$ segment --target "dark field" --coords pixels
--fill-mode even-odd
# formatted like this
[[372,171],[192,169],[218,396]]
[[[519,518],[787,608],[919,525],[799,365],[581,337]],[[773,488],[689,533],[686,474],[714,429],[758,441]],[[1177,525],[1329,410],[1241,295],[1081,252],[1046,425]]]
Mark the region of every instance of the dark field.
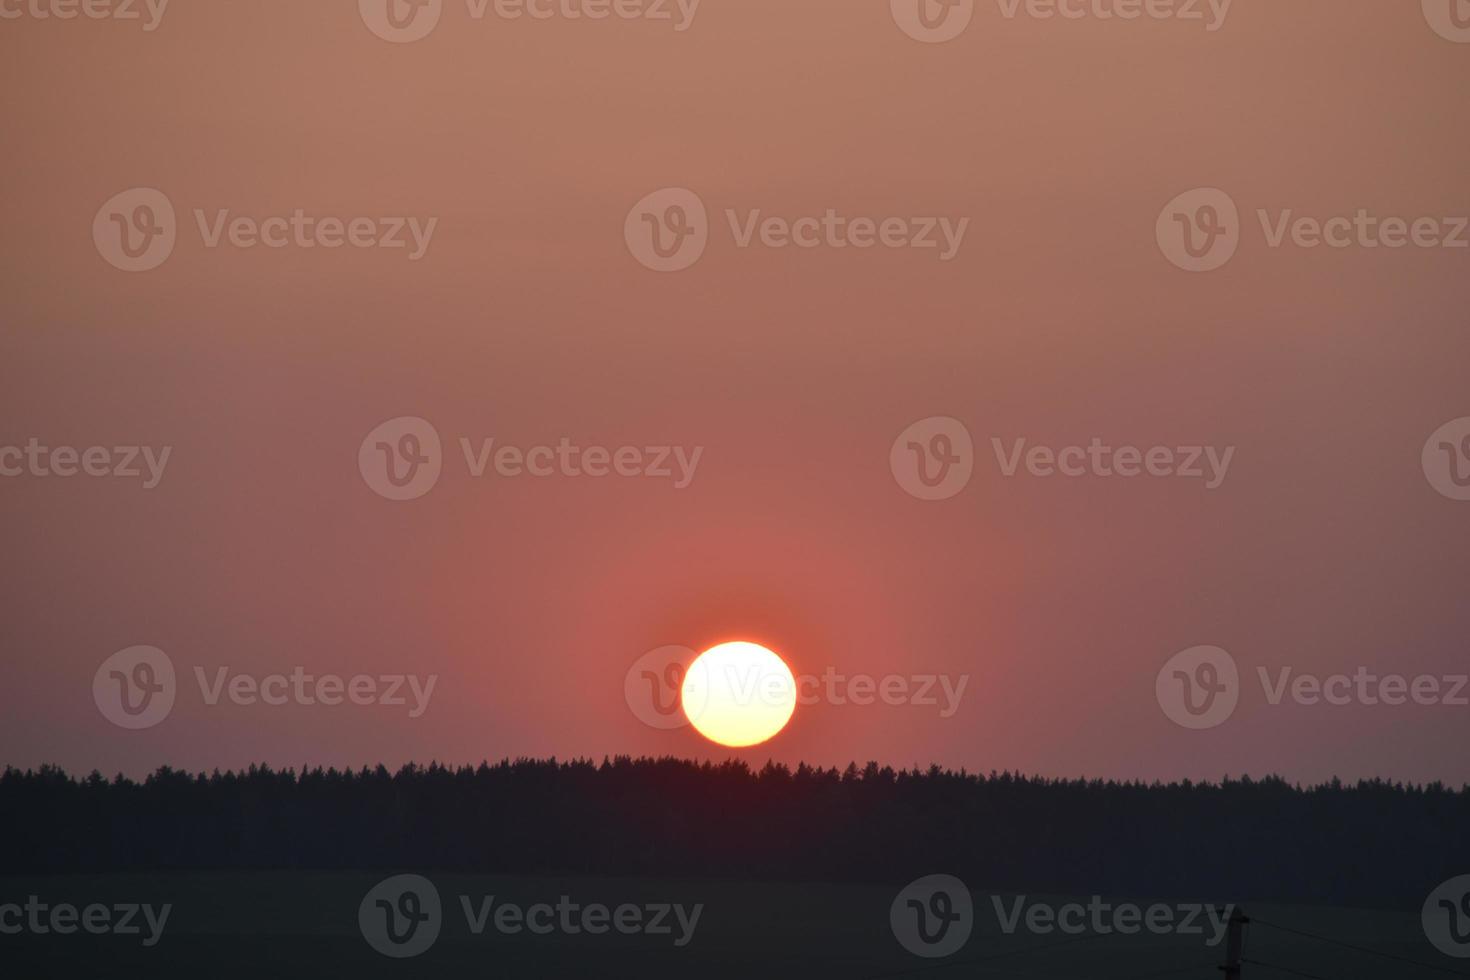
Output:
[[[252,977],[278,975],[355,976],[658,977],[965,976],[1074,978],[1217,977],[1224,948],[1207,945],[1209,936],[1030,933],[1002,933],[989,896],[973,887],[978,923],[963,950],[944,961],[924,961],[905,952],[889,929],[889,907],[899,886],[600,878],[516,877],[429,874],[445,902],[443,930],[434,946],[411,961],[381,957],[366,944],[357,923],[358,905],[382,875],[278,873],[13,877],[0,878],[0,902],[22,901],[32,893],[49,902],[174,905],[163,937],[153,948],[143,948],[143,936],[6,936],[1,944],[15,977]],[[470,933],[458,896],[528,905],[556,902],[562,894],[581,904],[704,904],[694,937],[681,949],[671,936],[585,936]],[[1424,939],[1417,909],[1351,909],[1245,904],[1247,912],[1264,920],[1429,963],[1439,955]],[[1248,956],[1328,977],[1371,978],[1444,975],[1259,927],[1251,927]],[[1079,899],[1028,895],[1028,902],[1058,906]],[[1263,967],[1246,968],[1246,976],[1285,976]]]

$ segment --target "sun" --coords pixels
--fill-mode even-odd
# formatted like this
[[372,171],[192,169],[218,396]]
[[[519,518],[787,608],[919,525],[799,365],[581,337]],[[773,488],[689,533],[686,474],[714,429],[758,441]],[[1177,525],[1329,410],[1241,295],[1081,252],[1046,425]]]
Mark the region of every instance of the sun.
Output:
[[730,642],[717,645],[700,654],[687,669],[681,688],[681,706],[694,728],[711,741],[730,747],[747,747],[764,742],[782,730],[793,715],[796,705],[796,682],[791,670],[778,655],[766,647],[751,642]]

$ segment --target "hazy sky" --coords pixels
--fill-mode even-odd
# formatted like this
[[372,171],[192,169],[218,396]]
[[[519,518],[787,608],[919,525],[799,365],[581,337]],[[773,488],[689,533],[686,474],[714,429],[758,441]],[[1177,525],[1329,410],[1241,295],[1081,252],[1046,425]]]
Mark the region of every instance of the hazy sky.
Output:
[[[40,18],[50,0],[0,1],[0,111],[6,148],[0,261],[0,492],[4,532],[0,763],[141,772],[162,764],[196,768],[648,753],[724,757],[692,732],[647,726],[624,697],[628,671],[647,650],[741,638],[771,644],[802,674],[968,680],[951,715],[939,704],[804,704],[784,733],[742,757],[1161,778],[1256,774],[1470,780],[1470,689],[1451,694],[1470,666],[1470,503],[1420,458],[1433,432],[1470,414],[1470,248],[1382,244],[1397,218],[1427,242],[1468,241],[1470,47],[1413,2],[1235,0],[1223,20],[1098,18],[1128,0],[1089,0],[1071,20],[980,0],[961,34],[936,44],[906,34],[902,0],[709,0],[653,18],[515,18],[449,0],[424,38],[392,44],[371,2],[175,2],[157,22]],[[421,716],[408,705],[212,703],[194,674],[261,679],[300,668],[311,675],[438,676]],[[1226,650],[1239,667],[1238,706],[1223,723],[1196,731],[1171,721],[1155,683],[1170,657],[1203,644]],[[164,650],[177,672],[172,712],[140,731],[111,724],[92,696],[102,662],[135,644]],[[1284,670],[1321,679],[1360,672],[1437,678],[1436,704],[1317,703],[1271,692]],[[909,425],[954,418],[973,442],[964,489],[930,501],[903,469]],[[1094,439],[1180,469],[1197,446],[1205,476],[1104,476],[1100,453],[1067,455],[1083,476],[1047,475],[1015,450],[1087,448]],[[434,458],[439,479],[415,500],[388,500],[364,475],[381,443]],[[1237,250],[1220,268],[1195,273],[1165,232],[1217,216]],[[674,237],[684,221],[705,250],[687,269],[661,272],[640,227]],[[135,445],[140,476],[56,476],[30,440],[116,469]],[[638,448],[622,465],[671,475],[589,477],[567,447]],[[116,235],[160,229],[174,248],[154,269],[129,272]],[[552,476],[501,475],[492,453],[506,445],[537,455]],[[442,441],[437,456],[407,429],[363,443],[384,422],[423,418]],[[1320,247],[1294,219],[1356,219]],[[175,213],[139,209],[135,187],[160,193]]]

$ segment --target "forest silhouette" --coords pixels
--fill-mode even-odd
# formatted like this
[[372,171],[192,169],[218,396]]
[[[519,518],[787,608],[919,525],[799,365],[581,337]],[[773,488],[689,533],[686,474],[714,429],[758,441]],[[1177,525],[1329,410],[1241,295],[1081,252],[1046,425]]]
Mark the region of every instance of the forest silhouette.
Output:
[[941,871],[996,892],[1178,896],[1385,906],[1420,899],[1451,870],[1470,866],[1470,792],[1437,784],[1415,786],[1377,780],[1301,787],[1276,778],[1173,784],[1062,779],[849,765],[846,770],[619,757],[602,761],[510,760],[480,766],[278,770],[256,765],[244,771],[191,774],[163,767],[140,782],[95,773],[79,779],[51,766],[0,774],[0,819],[9,873],[84,873],[219,870],[399,870],[519,874],[626,875],[800,881],[898,882]]

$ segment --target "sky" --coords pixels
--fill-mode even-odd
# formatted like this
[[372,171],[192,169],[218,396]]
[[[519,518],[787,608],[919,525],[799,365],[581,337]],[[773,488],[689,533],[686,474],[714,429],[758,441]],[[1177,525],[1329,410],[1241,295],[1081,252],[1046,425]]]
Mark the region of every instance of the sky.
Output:
[[[653,754],[842,766],[854,761],[1146,780],[1237,776],[1468,781],[1470,492],[1467,302],[1470,38],[1444,6],[1357,0],[1159,4],[1132,20],[1128,0],[1019,5],[992,0],[951,8],[870,0],[547,3],[520,17],[518,4],[197,3],[138,6],[140,20],[51,17],[50,0],[0,0],[5,222],[0,238],[1,764],[142,774],[164,764],[191,769]],[[661,720],[638,696],[649,652],[737,639],[775,648],[815,694],[771,742],[732,752]],[[172,680],[138,716],[118,707],[125,684],[161,683]]]

